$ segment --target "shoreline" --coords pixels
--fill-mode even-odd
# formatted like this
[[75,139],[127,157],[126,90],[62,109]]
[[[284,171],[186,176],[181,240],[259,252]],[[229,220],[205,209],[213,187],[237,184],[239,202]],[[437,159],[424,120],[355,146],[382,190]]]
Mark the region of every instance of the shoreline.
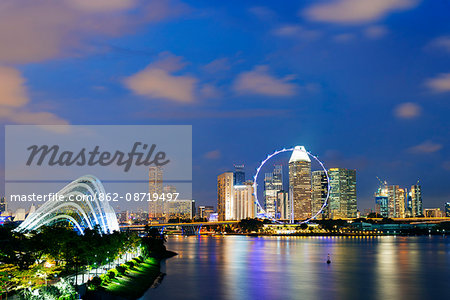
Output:
[[[139,263],[134,265],[118,276],[114,276],[106,286],[100,285],[94,290],[87,289],[83,299],[87,299],[100,300],[105,299],[128,300],[141,298],[148,289],[156,288],[162,282],[164,277],[167,274],[160,272],[161,262],[174,256],[178,255],[177,253],[166,249],[164,253],[155,253],[155,255],[145,258]],[[117,272],[117,267],[110,270],[112,272]]]

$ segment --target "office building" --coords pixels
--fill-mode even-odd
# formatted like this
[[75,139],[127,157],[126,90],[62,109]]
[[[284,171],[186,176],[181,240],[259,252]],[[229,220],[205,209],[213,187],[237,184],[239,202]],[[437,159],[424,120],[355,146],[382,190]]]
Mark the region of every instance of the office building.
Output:
[[272,218],[276,217],[277,207],[277,192],[283,189],[282,165],[275,165],[274,169],[272,173],[266,173],[264,183],[264,205],[267,216]]
[[284,220],[288,220],[290,219],[291,211],[289,200],[289,192],[284,190],[281,190],[277,192],[277,207],[276,216],[274,216],[278,219]]
[[256,210],[255,201],[253,193],[254,189],[253,188],[253,181],[247,181],[240,185],[234,185],[234,200],[236,209],[235,210],[235,214],[232,219],[239,220],[249,218],[254,218],[256,214]]
[[445,205],[445,217],[450,217],[450,202],[447,202]]
[[417,184],[411,186],[410,192],[409,195],[411,198],[411,203],[412,217],[419,217],[424,215],[423,212],[423,207],[421,190],[421,186],[417,183]]
[[388,209],[389,211],[388,216],[391,218],[404,218],[405,216],[405,193],[404,189],[400,189],[398,185],[390,185],[392,186],[388,186]]
[[431,208],[429,209],[425,209],[424,208],[423,213],[426,218],[439,218],[444,217],[444,212],[439,208]]
[[[328,183],[326,173],[322,169],[318,171],[313,171],[312,174],[312,214],[314,215],[318,213],[321,209],[325,203],[328,191]],[[328,210],[329,204],[323,210],[321,214],[315,218],[328,218]]]
[[375,194],[375,210],[377,214],[383,216],[381,217],[387,218],[389,215],[388,196],[388,192],[387,183],[385,180],[384,182],[380,182],[380,186]]
[[328,171],[330,182],[329,211],[329,217],[334,219],[339,218],[356,218],[357,214],[357,206],[356,183],[356,170],[353,170],[341,168],[333,168]]
[[234,167],[235,168],[234,175],[234,179],[233,181],[234,185],[242,185],[245,181],[245,177],[244,164],[235,164]]
[[197,213],[197,218],[204,218],[209,219],[210,216],[213,212],[214,214],[214,207],[212,206],[198,206]]
[[180,200],[176,199],[178,200],[166,201],[164,203],[164,208],[166,222],[167,220],[174,219],[189,220],[194,218],[195,214],[195,200]]
[[1,197],[0,200],[0,216],[3,212],[7,211],[7,206],[6,202],[5,197]]
[[234,220],[236,213],[235,203],[234,198],[234,183],[233,176],[234,178],[233,172],[226,172],[219,175],[217,179],[217,207],[218,219],[219,221]]
[[293,151],[289,161],[289,196],[290,200],[293,205],[294,219],[303,220],[311,217],[311,161],[304,147],[302,146],[296,146]]
[[167,194],[173,194],[177,193],[177,191],[176,186],[172,185],[164,185],[163,188],[163,192],[167,197]]
[[164,201],[160,197],[163,192],[163,171],[161,167],[155,167],[153,166],[149,168],[149,195],[153,201],[149,201],[149,218],[152,219],[162,218],[164,215]]

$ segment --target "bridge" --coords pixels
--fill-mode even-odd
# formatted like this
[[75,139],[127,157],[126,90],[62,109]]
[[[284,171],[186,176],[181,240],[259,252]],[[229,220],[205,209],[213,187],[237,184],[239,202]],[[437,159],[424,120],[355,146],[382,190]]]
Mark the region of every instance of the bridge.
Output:
[[200,234],[200,231],[203,226],[214,226],[227,225],[236,224],[240,221],[216,221],[214,222],[203,222],[181,223],[159,223],[151,224],[151,223],[144,225],[121,225],[120,228],[121,230],[144,231],[145,227],[152,228],[156,228],[162,232],[166,230],[166,228],[177,228],[181,229],[183,235],[196,235]]
[[[207,226],[234,225],[240,222],[235,220],[231,220],[229,221],[201,222],[183,223],[160,223],[141,225],[120,225],[121,230],[143,231],[147,225],[150,228],[156,228],[162,232],[167,230],[173,228],[180,230],[183,235],[196,235],[200,234],[202,227]],[[435,224],[445,222],[450,222],[450,217],[427,218],[425,217],[416,217],[412,218],[390,218],[396,222],[403,222],[413,224],[422,224],[426,223],[431,224]],[[361,218],[342,218],[342,220],[349,221],[350,223],[356,220],[358,220]],[[384,218],[368,218],[368,220],[380,221]],[[289,220],[278,220],[282,224],[289,224]]]

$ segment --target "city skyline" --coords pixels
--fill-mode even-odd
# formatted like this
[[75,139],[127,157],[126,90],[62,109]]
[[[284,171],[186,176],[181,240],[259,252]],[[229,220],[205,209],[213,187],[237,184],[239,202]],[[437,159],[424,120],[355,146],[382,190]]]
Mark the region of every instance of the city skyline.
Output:
[[[358,170],[361,207],[370,207],[373,201],[372,195],[377,186],[376,175],[400,186],[407,186],[420,179],[428,204],[433,207],[450,200],[450,192],[445,188],[450,174],[449,109],[448,105],[450,64],[448,6],[445,2],[406,0],[401,8],[387,0],[382,7],[367,6],[364,12],[358,10],[349,15],[340,10],[334,16],[328,13],[333,2],[340,7],[349,0],[328,0],[318,4],[307,1],[288,1],[281,6],[269,1],[216,3],[177,0],[156,4],[152,1],[125,1],[129,5],[92,8],[68,5],[65,1],[50,5],[27,5],[30,15],[35,17],[33,25],[21,25],[24,0],[18,0],[0,12],[3,24],[0,39],[5,48],[0,54],[0,82],[8,82],[8,86],[0,85],[1,124],[193,124],[193,197],[203,204],[214,204],[216,177],[235,163],[246,162],[247,174],[252,174],[261,159],[278,148],[302,144],[323,160],[328,168],[339,167]],[[16,35],[11,36],[7,28],[20,28]],[[68,16],[69,24],[62,24],[61,14]],[[157,9],[159,17],[145,13]],[[115,26],[106,26],[110,20]],[[0,196],[5,193],[1,185]],[[3,154],[0,165],[4,167]]]

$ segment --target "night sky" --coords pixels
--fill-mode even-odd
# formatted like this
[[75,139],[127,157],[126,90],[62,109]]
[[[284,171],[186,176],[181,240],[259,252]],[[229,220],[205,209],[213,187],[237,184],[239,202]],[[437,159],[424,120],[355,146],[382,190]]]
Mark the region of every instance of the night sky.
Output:
[[252,176],[260,161],[275,150],[302,144],[328,166],[357,169],[358,209],[374,208],[373,194],[378,186],[377,176],[391,184],[408,187],[420,180],[425,208],[442,207],[450,198],[450,119],[450,1],[384,0],[268,1],[198,1],[74,0],[58,1],[8,0],[0,2],[0,119],[3,124],[178,124],[193,125],[193,194],[198,204],[216,205],[216,178],[219,173],[233,169],[233,163],[245,163],[248,178]]

